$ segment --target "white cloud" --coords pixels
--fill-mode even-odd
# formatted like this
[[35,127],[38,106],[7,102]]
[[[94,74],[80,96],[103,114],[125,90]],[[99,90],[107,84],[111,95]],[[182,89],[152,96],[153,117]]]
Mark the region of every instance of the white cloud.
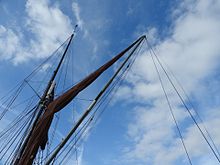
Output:
[[3,59],[11,59],[14,53],[16,53],[16,50],[19,45],[19,41],[20,43],[18,36],[10,29],[6,29],[4,26],[0,25],[0,58]]
[[[0,41],[1,45],[0,49],[1,55],[1,59],[14,61],[12,62],[16,64],[33,59],[43,58],[48,56],[70,35],[73,30],[71,24],[70,19],[56,6],[49,5],[49,1],[42,0],[38,1],[28,0],[25,7],[27,15],[25,27],[32,39],[28,39],[27,34],[26,33],[18,32],[17,28],[12,29],[8,29],[2,25],[0,30],[1,36]],[[24,42],[24,35],[27,38]],[[29,44],[22,44],[27,43]]]
[[76,18],[77,23],[80,28],[82,28],[84,23],[80,16],[80,8],[78,4],[79,3],[73,2],[72,4],[72,8],[75,16]]
[[[87,38],[91,39],[91,37],[88,30],[85,26],[84,20],[82,19],[80,14],[81,10],[78,3],[74,2],[72,4],[72,10],[76,19],[76,23],[83,32],[84,33],[84,37]],[[97,45],[94,46],[97,47]]]
[[34,35],[35,35],[36,39],[31,41],[32,51],[36,52],[36,56],[41,57],[46,57],[44,56],[50,53],[54,50],[71,34],[72,30],[73,30],[71,25],[70,20],[57,6],[49,6],[48,1],[44,1],[44,0],[39,1],[29,0],[26,4],[26,11],[28,15],[27,24],[27,26]]
[[[220,40],[218,36],[220,32],[220,24],[219,20],[220,12],[220,4],[218,0],[206,1],[208,0],[184,0],[174,12],[172,16],[174,19],[173,24],[170,29],[171,35],[161,41],[154,28],[150,33],[150,38],[154,38],[152,41],[157,53],[160,57],[172,70],[189,94],[198,91],[202,85],[201,81],[214,71],[219,64],[220,50]],[[129,86],[125,86],[119,91],[118,98],[126,101],[126,96],[130,95],[134,102],[139,102],[146,103],[147,107],[136,107],[133,112],[135,117],[129,125],[127,136],[133,144],[127,148],[123,155],[124,161],[137,162],[156,164],[170,165],[176,161],[180,161],[185,165],[187,160],[176,131],[162,92],[161,87],[154,68],[148,51],[146,51],[137,61],[127,79]],[[183,135],[190,154],[196,161],[200,161],[205,158],[209,159],[211,157],[214,161],[213,165],[218,162],[211,155],[210,150],[201,138],[200,133],[195,131],[195,125],[189,124],[189,120],[184,109],[180,107],[180,103],[171,88],[163,73],[162,77],[169,96],[179,123],[183,131]],[[219,135],[219,131],[216,130],[215,125],[219,125],[220,115],[215,112],[216,116],[205,115],[205,123],[213,136],[216,143],[220,146]],[[150,99],[151,103],[150,108],[148,104]]]

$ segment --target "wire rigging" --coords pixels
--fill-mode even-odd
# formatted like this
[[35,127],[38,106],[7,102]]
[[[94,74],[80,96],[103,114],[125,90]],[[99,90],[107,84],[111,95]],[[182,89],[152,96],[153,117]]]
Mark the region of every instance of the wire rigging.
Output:
[[[90,125],[86,123],[90,123],[93,119],[95,116],[95,114],[101,105],[105,100],[107,97],[112,91],[111,89],[107,91],[110,93],[106,94],[108,92],[106,91],[105,95],[102,96],[97,104],[97,106],[99,102],[99,105],[97,109],[95,111],[93,110],[94,112],[88,119],[81,128],[81,129],[83,128],[86,126],[85,130],[83,129],[82,132],[78,137],[80,138],[83,133],[86,129],[86,128]],[[124,76],[125,71],[128,70],[130,65],[134,63],[134,61],[132,61],[132,63],[131,61],[120,76],[121,77],[123,74]],[[63,148],[65,149],[62,149],[61,154],[60,152],[56,158],[58,158],[66,149],[64,148],[66,148],[70,145],[68,145]],[[74,145],[72,145],[72,148],[71,146],[69,152],[65,153],[67,154],[71,151],[71,147],[72,149]],[[116,86],[114,85],[113,84],[111,88],[113,88]],[[77,135],[75,135],[75,136],[72,140],[72,141],[74,140]],[[78,134],[82,131],[81,130],[76,133]],[[122,79],[120,78],[118,78],[118,80]],[[105,98],[105,99],[102,98],[106,97]],[[117,84],[116,82],[115,84]]]
[[[125,68],[115,81],[109,88],[102,97],[97,104],[95,110],[94,108],[93,112],[86,122],[83,127],[85,126],[85,128],[80,135],[80,137],[76,140],[78,141],[84,132],[84,130],[85,132],[88,126],[89,128],[89,129],[86,133],[88,134],[97,122],[100,117],[101,119],[101,117],[106,109],[107,109],[107,107],[110,103],[114,97],[114,96],[119,88],[123,82],[123,81],[134,63],[142,47],[143,43],[142,44],[141,46],[140,46],[138,51],[133,55],[133,59],[129,60],[132,61],[128,63]],[[60,163],[64,161],[68,154],[69,153],[71,152],[71,148],[70,148],[66,155],[65,155],[63,159]],[[89,123],[90,124],[93,123],[92,126],[89,127]],[[96,114],[100,108],[100,111],[97,115]],[[104,105],[105,101],[107,103]],[[106,99],[109,98],[108,100]],[[95,117],[96,115],[96,118]]]
[[170,112],[176,127],[182,144],[188,160],[190,165],[192,165],[192,162],[186,147],[181,131],[178,125],[177,119],[175,117],[174,112],[173,110],[170,102],[166,91],[164,85],[159,71],[154,58],[152,53],[150,50],[150,55],[152,59],[154,66],[158,76],[161,86],[162,89],[168,105],[169,109]]
[[209,141],[208,140],[204,133],[200,127],[198,123],[189,109],[184,100],[177,89],[167,72],[161,63],[161,62],[157,56],[154,50],[150,44],[146,38],[146,40],[148,45],[154,55],[155,56],[157,61],[158,61],[158,63],[164,72],[166,76],[168,79],[168,80],[172,86],[179,98],[185,108],[193,121],[201,134],[204,139],[208,145],[218,162],[220,163],[220,160],[216,152],[213,148]]
[[176,82],[179,86],[186,98],[188,103],[189,103],[192,109],[193,109],[205,131],[217,153],[220,158],[220,153],[217,147],[217,146],[214,141],[205,124],[204,121],[196,109],[191,100],[189,96],[183,86],[175,75],[169,67],[165,62],[166,61],[162,61],[160,57],[161,62],[163,62],[164,63],[166,68],[170,73]]

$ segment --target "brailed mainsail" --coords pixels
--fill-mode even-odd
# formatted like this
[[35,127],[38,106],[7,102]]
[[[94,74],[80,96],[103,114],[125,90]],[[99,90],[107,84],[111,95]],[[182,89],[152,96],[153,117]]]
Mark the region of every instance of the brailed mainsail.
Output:
[[60,111],[78,94],[86,88],[92,83],[105,71],[110,67],[123,56],[131,49],[136,45],[141,43],[145,37],[146,36],[142,36],[116,56],[114,58],[107,62],[95,71],[89,75],[81,81],[68,90],[63,94],[52,101],[47,105],[46,104],[46,109],[42,115],[37,122],[36,125],[31,133],[26,145],[23,151],[23,153],[21,153],[19,159],[13,164],[20,165],[31,165],[36,156],[37,153],[39,148],[40,147],[44,149],[45,141],[47,141],[48,137],[48,132],[54,117],[55,113],[59,112]]

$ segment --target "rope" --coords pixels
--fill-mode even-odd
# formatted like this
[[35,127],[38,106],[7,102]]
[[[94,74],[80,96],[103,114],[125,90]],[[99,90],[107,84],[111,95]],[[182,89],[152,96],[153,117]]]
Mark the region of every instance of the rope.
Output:
[[[122,83],[122,82],[126,76],[128,72],[128,71],[131,67],[128,66],[132,66],[134,64],[134,60],[135,62],[137,56],[134,56],[134,58],[127,66],[123,72],[114,83],[106,93],[105,93],[97,104],[99,104],[93,113],[87,121],[83,126],[84,127],[85,125],[85,127],[80,135],[76,141],[75,139],[75,142],[66,154],[60,163],[62,163],[70,152],[71,152],[72,148],[75,144],[80,138],[86,130],[89,125],[94,118],[96,113],[97,113],[98,109],[100,109],[101,105],[103,104],[110,94],[112,94],[111,98],[108,101],[104,107],[98,115],[95,120],[93,124],[94,127],[95,124],[104,112],[109,104],[111,100],[112,100],[114,95],[117,91]],[[138,52],[139,52],[143,44],[142,44]],[[118,85],[117,89],[115,89],[116,85]],[[90,127],[90,131],[92,128],[92,127]],[[75,138],[72,139],[72,140],[73,141]],[[89,132],[88,130],[87,133]],[[113,92],[114,90],[114,93]]]
[[153,57],[152,53],[150,53],[152,60],[158,76],[161,86],[162,89],[166,99],[170,112],[175,124],[178,131],[179,135],[180,138],[184,149],[187,156],[187,160],[188,159],[190,165],[192,165],[192,162],[189,156],[189,154],[186,147],[182,134],[178,125],[178,123],[175,117],[172,107],[165,89],[164,85],[162,81],[161,76],[159,72],[158,68]]
[[[60,164],[64,161],[67,156],[71,151],[73,146],[77,145],[76,144],[80,139],[85,132],[91,122],[94,120],[93,126],[91,126],[89,130],[88,129],[87,134],[91,131],[92,127],[94,127],[95,124],[102,115],[107,108],[107,107],[112,99],[113,99],[114,94],[117,94],[116,93],[119,88],[119,87],[122,83],[122,82],[126,76],[128,72],[129,68],[129,66],[132,66],[136,58],[129,64],[128,64],[126,68],[123,72],[111,87],[100,100],[99,103],[98,107],[96,109],[84,125],[83,124],[84,129],[83,129],[81,134],[80,135],[75,141],[71,148],[68,151],[60,163]],[[98,110],[108,97],[111,93],[112,94],[111,97],[106,104],[99,114],[97,116],[95,120],[94,119],[95,115]],[[118,85],[117,89],[115,89],[116,85]],[[71,140],[72,142],[75,138],[72,140]],[[114,91],[114,93],[112,92]]]
[[203,119],[202,118],[199,114],[192,102],[189,96],[183,86],[172,71],[166,63],[160,59],[165,65],[167,68],[167,69],[171,74],[181,89],[187,100],[197,116],[201,123],[205,131],[209,138],[217,153],[220,158],[220,154],[218,150],[217,146],[214,141],[205,124]]
[[155,52],[151,46],[148,42],[147,38],[146,40],[148,45],[156,58],[156,59],[164,72],[170,83],[173,87],[176,93],[180,99],[183,105],[192,119],[198,129],[202,136],[203,137],[210,148],[212,152],[216,158],[219,163],[220,163],[220,160],[218,156],[213,148],[206,137],[204,133],[200,127],[196,120],[189,109],[184,100],[170,78],[170,77],[165,69],[158,58]]

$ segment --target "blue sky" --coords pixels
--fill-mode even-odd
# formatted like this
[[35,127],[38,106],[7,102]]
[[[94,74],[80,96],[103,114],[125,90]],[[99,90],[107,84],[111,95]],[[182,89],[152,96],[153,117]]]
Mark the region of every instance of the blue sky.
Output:
[[[34,67],[51,54],[72,32],[75,24],[79,25],[72,50],[77,60],[74,64],[74,70],[76,81],[89,73],[120,51],[141,35],[145,33],[158,55],[166,63],[176,76],[187,92],[217,145],[220,149],[220,133],[217,127],[220,123],[220,97],[219,78],[220,40],[218,36],[220,32],[220,0],[166,0],[144,0],[134,1],[130,0],[122,1],[113,0],[109,1],[92,0],[88,1],[73,1],[67,0],[63,1],[41,0],[37,1],[31,0],[26,1],[20,0],[15,2],[0,0],[0,73],[1,79],[0,90],[3,94],[28,74]],[[145,47],[115,97],[114,101],[83,143],[78,148],[80,165],[91,165],[100,164],[107,165],[114,164],[119,165],[148,164],[179,165],[188,163],[174,124],[171,117],[152,62],[150,56],[149,49]],[[182,130],[185,143],[194,164],[203,165],[214,165],[218,163],[196,129],[164,75],[162,75],[166,88]],[[90,98],[94,97],[110,72],[106,76],[90,88],[89,93],[81,96]],[[62,137],[70,126],[60,133]],[[82,103],[81,110],[89,104]]]

